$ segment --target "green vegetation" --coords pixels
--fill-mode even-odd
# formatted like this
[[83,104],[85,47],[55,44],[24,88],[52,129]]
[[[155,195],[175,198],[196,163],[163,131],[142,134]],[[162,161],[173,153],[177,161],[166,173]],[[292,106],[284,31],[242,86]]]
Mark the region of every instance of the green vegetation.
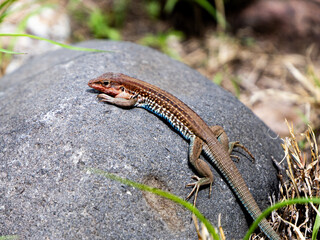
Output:
[[[250,235],[251,235],[258,226],[259,222],[264,218],[270,214],[271,214],[272,211],[291,205],[300,204],[309,204],[313,203],[320,204],[320,198],[311,198],[313,199],[307,198],[297,198],[295,199],[287,200],[277,203],[270,207],[265,210],[254,222],[249,229],[244,238],[244,240],[249,240]],[[315,231],[317,232],[319,228],[319,225],[317,229],[313,228],[313,232]],[[311,238],[315,240],[317,238]]]
[[[82,51],[99,52],[107,52],[103,50],[102,50],[87,48],[78,47],[72,46],[65,44],[60,43],[52,40],[37,36],[28,34],[1,34],[0,32],[0,37],[2,36],[19,37],[27,37],[40,40],[46,41],[53,44],[72,50]],[[8,50],[4,50],[3,52],[7,51]],[[1,52],[3,50],[1,49],[0,49]],[[21,54],[20,52],[19,54]]]
[[[218,28],[222,31],[226,31],[227,23],[225,18],[224,7],[224,1],[222,0],[214,0],[216,8],[213,5],[210,0],[194,0],[194,2],[204,9],[206,11],[216,20],[218,24]],[[167,14],[171,14],[173,10],[176,5],[179,1],[187,1],[185,0],[167,0],[164,9]]]
[[99,38],[107,38],[113,40],[121,40],[121,36],[120,31],[115,28],[110,27],[111,21],[110,15],[106,14],[105,14],[98,8],[93,10],[90,14],[88,25],[89,26],[93,33],[94,37]]
[[[201,214],[199,210],[190,203],[184,200],[177,196],[165,191],[159,189],[122,178],[110,173],[97,169],[89,169],[92,173],[114,180],[127,185],[141,190],[150,192],[159,196],[164,197],[184,207],[194,214],[195,214],[204,225],[215,240],[219,240],[220,238],[215,229],[207,219]],[[266,209],[253,223],[247,232],[243,239],[248,240],[258,226],[259,222],[263,219],[270,215],[272,211],[291,205],[300,204],[312,204],[310,203],[320,204],[320,198],[297,198],[283,201],[275,204]],[[316,222],[313,229],[313,235],[312,239],[316,240],[317,234],[320,226],[319,219],[319,215],[317,215]]]
[[230,79],[235,92],[235,95],[238,99],[240,95],[240,87],[241,79],[239,77],[235,76],[232,76],[234,77],[230,77],[232,78]]
[[161,11],[161,9],[160,2],[156,0],[148,1],[149,0],[145,1],[145,7],[148,14],[151,19],[155,19],[154,20],[159,18]]
[[148,46],[159,49],[161,52],[165,53],[175,59],[179,60],[180,58],[179,54],[175,49],[174,47],[170,46],[170,41],[176,39],[174,40],[181,41],[184,37],[183,32],[172,30],[169,31],[164,33],[159,33],[155,35],[153,34],[147,34],[146,36],[139,40],[139,43],[143,45]]
[[164,197],[174,202],[179,204],[187,209],[195,215],[205,225],[207,229],[216,240],[219,240],[219,237],[214,228],[210,223],[200,212],[194,205],[173,194],[170,193],[157,188],[156,188],[142,184],[123,178],[120,177],[110,173],[97,169],[90,168],[89,171],[95,174],[111,179],[135,188],[139,189],[143,191],[147,191],[162,197]]
[[[318,213],[316,217],[316,218],[312,232],[312,240],[316,240],[317,238],[318,233],[320,226],[320,216]],[[320,211],[320,206],[319,204],[318,211],[319,213]]]
[[6,236],[0,236],[0,240],[15,240],[19,239],[19,236],[17,235],[8,235]]
[[218,73],[214,75],[213,80],[214,83],[220,86],[223,80],[223,76],[221,72],[218,72]]

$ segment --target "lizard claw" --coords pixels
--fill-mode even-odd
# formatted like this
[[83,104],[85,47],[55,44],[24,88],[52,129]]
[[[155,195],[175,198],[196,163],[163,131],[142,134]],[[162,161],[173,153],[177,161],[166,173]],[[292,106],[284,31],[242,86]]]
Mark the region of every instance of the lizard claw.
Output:
[[240,159],[240,157],[235,155],[231,155],[230,153],[230,158],[235,158],[236,160],[234,161],[238,163]]
[[[230,142],[229,145],[229,153],[231,154],[232,150],[236,147],[239,147],[243,149],[251,158],[253,163],[255,162],[255,159],[251,152],[243,145],[238,141],[234,142]],[[238,159],[239,160],[240,158],[235,156],[235,155],[229,155],[231,156],[229,157],[234,157]]]
[[114,98],[106,94],[98,94],[97,97],[102,102],[109,102],[110,103],[111,102],[112,104],[112,101]]
[[190,178],[197,180],[195,181],[197,182],[190,183],[185,186],[188,187],[193,187],[193,188],[186,198],[187,201],[195,192],[194,203],[194,207],[196,204],[197,197],[200,187],[203,185],[210,184],[209,193],[209,198],[211,194],[212,183],[209,178],[204,177],[202,178],[199,177],[195,175]]

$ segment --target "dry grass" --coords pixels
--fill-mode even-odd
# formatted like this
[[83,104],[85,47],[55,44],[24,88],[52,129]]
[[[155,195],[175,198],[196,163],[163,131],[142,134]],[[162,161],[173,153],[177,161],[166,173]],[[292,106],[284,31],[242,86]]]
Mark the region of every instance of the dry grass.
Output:
[[[320,178],[319,165],[319,156],[318,147],[315,135],[311,127],[309,126],[307,131],[299,136],[296,136],[293,130],[293,127],[288,125],[290,132],[290,136],[283,139],[284,143],[282,144],[285,154],[286,166],[283,173],[280,176],[281,181],[280,192],[280,201],[293,199],[299,197],[305,197],[309,198],[318,197],[320,192],[319,185]],[[315,206],[312,202],[307,205],[291,205],[277,211],[277,217],[274,219],[275,223],[278,227],[278,231],[282,233],[285,239],[311,239],[313,229],[319,206]]]
[[[319,156],[319,152],[316,138],[312,128],[308,125],[308,130],[304,133],[297,136],[294,132],[293,127],[287,123],[290,134],[290,136],[283,139],[283,146],[285,157],[280,163],[276,163],[279,168],[280,190],[278,202],[302,197],[309,198],[319,197],[320,193],[319,183],[320,181]],[[269,220],[281,237],[286,240],[297,239],[301,240],[312,239],[312,235],[316,228],[314,224],[319,224],[320,218],[319,206],[310,202],[309,204],[299,204],[289,205],[272,213]],[[202,223],[199,229],[196,218],[193,218],[198,234],[199,239],[211,239]],[[268,239],[261,233],[259,234],[253,234],[251,237],[252,240],[263,240]],[[219,223],[219,231],[221,239],[225,239],[222,228]],[[270,201],[275,204],[274,198]]]
[[[287,123],[290,134],[291,135],[285,138],[284,137],[282,146],[284,150],[285,157],[281,163],[277,164],[279,168],[280,192],[279,202],[301,197],[310,198],[319,197],[320,192],[319,185],[320,178],[319,163],[319,155],[317,141],[314,133],[311,127],[308,125],[308,130],[298,136],[294,133],[293,126]],[[312,239],[312,235],[317,216],[320,217],[319,206],[316,205],[310,202],[309,204],[299,204],[289,205],[274,212],[270,218],[272,224],[278,233],[286,240],[297,239],[301,240]],[[251,239],[267,239],[259,235],[254,235]],[[273,198],[272,203],[275,202]]]
[[317,133],[320,128],[320,63],[319,50],[316,45],[312,45],[302,53],[282,52],[269,41],[259,41],[257,40],[232,37],[228,35],[212,33],[211,31],[202,41],[198,39],[191,39],[182,43],[180,55],[183,61],[223,87],[234,94],[246,105],[250,108],[274,130],[282,136],[287,136],[289,133],[285,125],[284,119],[287,119],[295,125],[298,131],[303,131],[306,124],[310,124]]

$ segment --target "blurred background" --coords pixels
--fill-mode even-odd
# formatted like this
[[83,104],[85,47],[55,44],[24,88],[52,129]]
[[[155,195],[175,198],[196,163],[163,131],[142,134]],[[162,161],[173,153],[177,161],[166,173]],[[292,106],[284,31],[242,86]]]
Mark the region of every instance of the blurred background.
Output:
[[[258,115],[268,126],[282,137],[290,134],[284,119],[293,124],[298,133],[306,130],[306,124],[310,124],[318,137],[320,128],[320,73],[319,66],[320,22],[320,0],[118,0],[0,0],[0,33],[22,33],[31,34],[64,43],[71,44],[92,39],[106,39],[118,41],[129,41],[154,48],[184,63],[197,70],[212,81],[229,91]],[[0,36],[0,48],[25,54],[11,54],[0,52],[0,77],[13,71],[34,56],[59,47],[47,42],[24,37],[17,38]]]

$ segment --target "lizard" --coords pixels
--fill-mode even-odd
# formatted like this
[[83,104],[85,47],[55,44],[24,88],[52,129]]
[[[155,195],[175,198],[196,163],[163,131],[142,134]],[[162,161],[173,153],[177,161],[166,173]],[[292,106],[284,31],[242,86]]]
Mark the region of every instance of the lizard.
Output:
[[[97,97],[103,102],[126,108],[141,107],[167,120],[172,127],[182,134],[185,139],[189,141],[189,161],[201,177],[193,176],[196,181],[186,186],[194,186],[188,198],[195,192],[195,200],[200,186],[210,185],[210,192],[213,181],[213,174],[208,164],[203,160],[199,158],[202,152],[211,160],[223,176],[241,202],[253,219],[255,219],[261,214],[261,210],[254,199],[243,178],[232,159],[226,145],[228,145],[228,140],[222,126],[209,127],[201,117],[184,103],[173,95],[153,85],[143,81],[126,75],[121,73],[114,73],[110,72],[102,75],[89,81],[88,86],[100,92]],[[259,224],[260,229],[272,240],[280,240],[280,236],[275,232],[267,220],[263,219]]]

